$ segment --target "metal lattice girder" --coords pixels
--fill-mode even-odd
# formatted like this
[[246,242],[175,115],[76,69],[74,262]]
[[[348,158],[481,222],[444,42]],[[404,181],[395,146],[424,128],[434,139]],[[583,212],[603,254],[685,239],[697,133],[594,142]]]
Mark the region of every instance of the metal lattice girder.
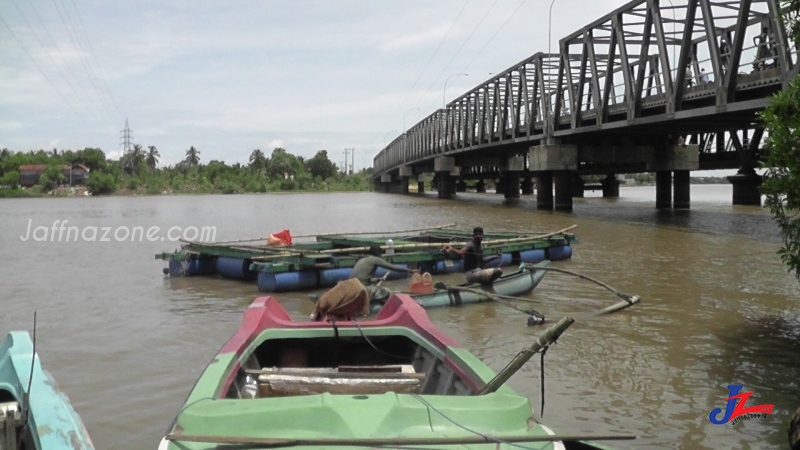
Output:
[[634,0],[559,40],[558,53],[536,53],[470,90],[414,125],[384,148],[374,159],[375,176],[397,170],[403,164],[428,164],[436,156],[466,153],[490,157],[494,152],[507,153],[554,140],[595,141],[609,135],[634,133],[682,134],[719,132],[721,124],[740,129],[750,126],[775,92],[785,87],[798,73],[797,50],[788,42],[787,32],[780,19],[780,1],[775,0]]

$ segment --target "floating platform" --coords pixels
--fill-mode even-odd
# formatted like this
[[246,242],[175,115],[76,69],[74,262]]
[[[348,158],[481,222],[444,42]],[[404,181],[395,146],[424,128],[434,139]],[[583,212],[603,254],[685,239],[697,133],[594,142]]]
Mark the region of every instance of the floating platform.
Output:
[[[192,276],[216,276],[257,282],[260,292],[277,292],[313,289],[332,286],[339,281],[348,279],[356,262],[367,253],[371,245],[379,245],[385,254],[381,256],[390,263],[434,274],[462,272],[464,261],[440,250],[446,244],[461,246],[471,239],[471,231],[465,230],[436,228],[420,230],[416,233],[392,234],[386,232],[300,236],[294,238],[313,238],[313,242],[281,246],[252,243],[256,240],[217,242],[185,242],[180,250],[170,253],[155,254],[156,259],[168,261],[168,274],[173,277]],[[569,232],[573,227],[549,233],[494,232],[485,234],[483,242],[485,256],[502,253],[503,258],[493,261],[493,266],[508,266],[549,260],[553,261],[571,258],[573,244],[577,242],[575,235]],[[408,274],[392,271],[386,279],[404,279]],[[380,278],[386,274],[380,267],[375,275]]]

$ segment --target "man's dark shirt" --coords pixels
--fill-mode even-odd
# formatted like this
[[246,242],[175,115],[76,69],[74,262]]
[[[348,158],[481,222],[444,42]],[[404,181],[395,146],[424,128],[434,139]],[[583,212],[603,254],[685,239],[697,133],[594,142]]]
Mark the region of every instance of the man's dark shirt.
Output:
[[482,270],[484,264],[483,255],[483,246],[473,240],[466,244],[464,248],[467,250],[463,257],[463,269],[465,272],[481,268]]

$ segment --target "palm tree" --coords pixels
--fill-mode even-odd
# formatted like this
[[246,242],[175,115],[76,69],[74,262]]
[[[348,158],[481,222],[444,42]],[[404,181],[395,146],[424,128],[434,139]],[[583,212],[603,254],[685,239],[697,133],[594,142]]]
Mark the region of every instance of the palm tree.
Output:
[[192,146],[186,152],[186,157],[184,161],[190,166],[197,166],[199,163],[199,154],[201,153]]
[[147,166],[151,169],[155,169],[157,165],[160,155],[156,147],[154,146],[148,146],[149,151],[146,156],[146,162]]
[[251,154],[249,159],[250,163],[250,168],[254,170],[258,170],[263,168],[266,164],[266,158],[263,152],[259,149],[255,149]]

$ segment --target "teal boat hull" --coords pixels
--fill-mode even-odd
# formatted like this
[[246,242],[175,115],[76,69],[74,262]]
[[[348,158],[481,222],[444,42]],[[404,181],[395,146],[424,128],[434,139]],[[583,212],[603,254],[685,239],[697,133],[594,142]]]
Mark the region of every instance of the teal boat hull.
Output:
[[[521,296],[529,294],[542,280],[546,274],[546,270],[537,270],[537,268],[545,268],[551,261],[545,260],[535,264],[522,264],[517,271],[504,275],[490,284],[483,284],[477,283],[458,285],[451,289],[436,289],[430,293],[424,294],[406,293],[425,309],[440,307],[458,306],[491,301],[489,295],[482,294],[477,291],[506,296]],[[373,313],[379,312],[383,305],[375,302],[370,308]],[[464,290],[458,288],[466,288],[470,291]]]
[[17,429],[15,433],[26,449],[47,450],[93,450],[94,446],[79,416],[72,406],[68,398],[60,389],[50,374],[42,368],[38,355],[34,353],[33,344],[27,332],[15,331],[8,334],[0,347],[0,404],[7,406],[16,403],[20,412],[20,419],[15,421],[18,425],[25,424],[23,428]]

